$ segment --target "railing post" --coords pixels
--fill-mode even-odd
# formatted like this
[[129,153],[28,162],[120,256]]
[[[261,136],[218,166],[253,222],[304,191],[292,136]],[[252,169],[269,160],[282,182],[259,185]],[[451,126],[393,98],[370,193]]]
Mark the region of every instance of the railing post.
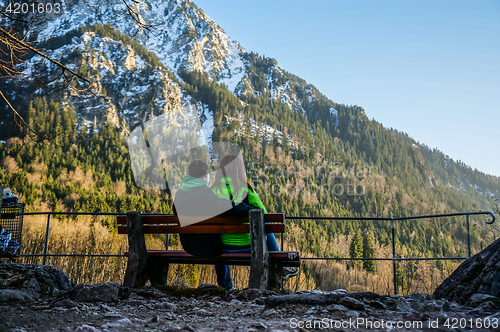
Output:
[[43,264],[41,265],[46,265],[47,256],[48,250],[48,246],[50,227],[50,218],[51,214],[49,212],[47,220],[46,235],[44,252],[43,259]]
[[467,235],[468,251],[468,256],[470,259],[471,255],[470,238],[469,219],[469,214],[467,214],[466,217],[466,221]]
[[397,293],[397,287],[396,268],[396,252],[395,233],[395,223],[393,218],[391,218],[392,237],[393,257],[393,276],[394,292],[395,296]]
[[269,273],[269,255],[267,247],[263,211],[259,209],[249,210],[251,243],[251,264],[249,280],[249,288],[255,288],[263,290],[268,289]]

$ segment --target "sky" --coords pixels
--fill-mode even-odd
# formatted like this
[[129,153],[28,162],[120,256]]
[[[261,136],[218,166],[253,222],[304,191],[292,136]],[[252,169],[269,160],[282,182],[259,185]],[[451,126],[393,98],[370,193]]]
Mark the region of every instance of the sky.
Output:
[[336,103],[362,106],[368,117],[388,127],[407,133],[416,140],[485,173],[500,176],[500,0],[467,1],[416,1],[396,0],[392,1],[274,0],[237,1],[231,0],[192,0],[195,4],[224,29],[231,39],[236,40],[246,49],[277,60],[281,68],[302,78],[319,89],[323,94]]

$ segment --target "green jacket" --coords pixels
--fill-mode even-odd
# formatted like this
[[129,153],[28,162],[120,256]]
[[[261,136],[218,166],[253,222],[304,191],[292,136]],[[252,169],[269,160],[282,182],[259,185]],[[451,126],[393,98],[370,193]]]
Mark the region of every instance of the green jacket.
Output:
[[[256,193],[245,185],[245,187],[241,188],[238,193],[234,193],[234,187],[232,181],[232,179],[228,177],[221,178],[220,184],[214,184],[212,191],[219,197],[229,200],[231,192],[233,196],[233,201],[236,203],[241,203],[245,194],[247,193],[248,203],[245,199],[245,203],[249,204],[261,209],[266,213],[268,213],[264,206],[262,202]],[[250,233],[244,233],[242,234],[221,234],[221,239],[223,244],[227,245],[236,246],[247,246],[251,244]]]

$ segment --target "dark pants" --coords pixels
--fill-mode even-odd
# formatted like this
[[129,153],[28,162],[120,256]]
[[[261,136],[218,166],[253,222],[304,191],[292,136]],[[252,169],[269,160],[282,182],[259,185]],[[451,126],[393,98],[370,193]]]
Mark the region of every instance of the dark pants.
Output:
[[214,256],[219,255],[222,251],[222,244],[219,234],[180,234],[180,239],[183,249],[188,253],[192,255],[201,256]]
[[[218,285],[227,289],[233,288],[232,282],[228,265],[215,265],[215,268],[217,276],[217,281]],[[246,253],[251,252],[251,246],[231,246],[222,244],[222,251],[228,253]],[[267,241],[268,251],[280,251],[274,235],[273,233],[266,233],[267,237]]]

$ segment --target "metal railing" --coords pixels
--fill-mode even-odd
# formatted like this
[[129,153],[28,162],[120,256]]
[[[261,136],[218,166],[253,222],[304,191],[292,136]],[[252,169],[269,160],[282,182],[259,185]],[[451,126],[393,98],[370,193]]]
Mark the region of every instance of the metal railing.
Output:
[[52,215],[64,215],[77,216],[82,215],[105,216],[115,216],[126,215],[126,213],[111,213],[89,212],[29,212],[21,214],[25,216],[30,215],[47,215],[47,222],[45,236],[44,254],[21,254],[17,257],[43,257],[42,265],[46,265],[47,257],[127,257],[123,254],[48,254],[49,241],[50,229],[50,220]]
[[[425,260],[464,260],[471,257],[470,228],[470,224],[469,215],[489,215],[491,219],[484,222],[491,225],[495,220],[495,216],[492,212],[486,211],[477,211],[475,212],[467,212],[417,216],[389,218],[377,217],[372,218],[360,217],[284,217],[288,220],[320,220],[343,221],[391,221],[392,247],[392,258],[356,258],[348,257],[344,258],[338,257],[301,257],[301,260],[335,260],[339,261],[344,260],[368,260],[389,261],[393,261],[393,275],[394,293],[397,294],[397,279],[396,266],[398,261]],[[440,218],[447,217],[455,217],[457,216],[466,216],[467,241],[468,253],[468,257],[419,257],[411,258],[397,257],[396,244],[396,234],[395,223],[399,221],[418,219]],[[28,212],[21,215],[47,215],[47,223],[45,237],[44,254],[21,254],[17,257],[43,257],[43,265],[45,265],[48,257],[127,257],[122,254],[100,254],[96,255],[90,254],[48,254],[50,227],[50,219],[52,215],[67,215],[74,216],[83,215],[106,216],[123,216],[127,213],[110,213],[88,212]],[[283,234],[281,234],[281,248],[283,251]]]
[[[378,217],[374,218],[354,217],[285,217],[285,219],[294,220],[321,220],[344,221],[391,221],[392,247],[392,258],[362,258],[318,257],[301,258],[301,260],[370,260],[389,261],[393,261],[393,275],[394,293],[397,294],[397,275],[396,270],[398,261],[425,260],[463,260],[471,257],[470,230],[470,224],[469,215],[489,215],[493,219],[484,221],[488,224],[492,224],[495,220],[495,216],[492,212],[486,211],[477,211],[475,212],[451,213],[446,214],[428,215],[406,217],[386,218]],[[449,217],[453,217],[455,216],[466,216],[467,241],[468,253],[468,257],[421,257],[409,258],[397,257],[396,248],[396,235],[395,222],[399,221],[417,219],[423,219]],[[282,249],[283,247],[283,237],[282,239]]]

